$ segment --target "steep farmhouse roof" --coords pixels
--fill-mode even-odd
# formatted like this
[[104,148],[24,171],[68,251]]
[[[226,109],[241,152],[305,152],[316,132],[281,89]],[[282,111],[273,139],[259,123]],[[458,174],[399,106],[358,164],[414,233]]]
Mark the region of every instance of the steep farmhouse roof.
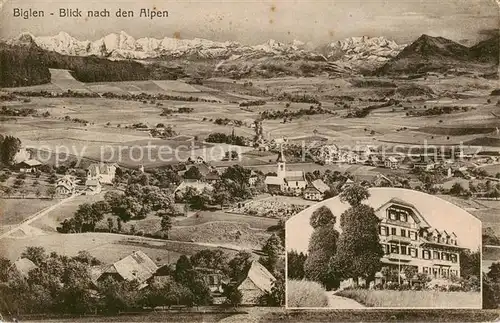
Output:
[[128,256],[122,259],[107,267],[103,272],[103,274],[108,273],[115,273],[119,274],[122,278],[129,281],[136,280],[140,283],[144,282],[151,277],[152,277],[158,268],[156,264],[142,251],[136,251]]
[[330,189],[329,186],[320,179],[317,179],[311,183],[319,192],[323,193],[329,190]]
[[247,274],[247,278],[251,280],[261,291],[270,291],[273,283],[276,279],[264,266],[257,261],[253,261]]
[[12,264],[11,268],[15,268],[20,275],[25,277],[28,276],[29,272],[30,271],[36,268],[38,268],[32,261],[27,258],[21,258],[17,260]]
[[35,159],[27,159],[29,160],[25,160],[20,163],[20,164],[24,164],[30,167],[33,167],[42,165],[42,163]]

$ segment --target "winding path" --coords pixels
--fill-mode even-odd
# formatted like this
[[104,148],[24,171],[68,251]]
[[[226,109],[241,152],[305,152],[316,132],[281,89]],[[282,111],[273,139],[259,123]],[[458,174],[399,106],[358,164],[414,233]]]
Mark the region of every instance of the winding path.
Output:
[[335,295],[334,292],[327,292],[326,294],[328,298],[328,306],[329,308],[340,309],[358,309],[365,308],[365,306],[352,299]]

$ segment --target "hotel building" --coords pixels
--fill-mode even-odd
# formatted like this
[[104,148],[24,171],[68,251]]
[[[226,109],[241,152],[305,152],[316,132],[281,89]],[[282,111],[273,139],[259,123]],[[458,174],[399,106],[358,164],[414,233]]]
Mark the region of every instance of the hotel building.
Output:
[[455,233],[436,229],[431,227],[420,212],[411,204],[397,198],[393,198],[375,210],[381,221],[379,227],[380,240],[384,253],[381,261],[385,267],[398,270],[401,274],[406,266],[410,266],[415,268],[418,273],[425,273],[434,278],[449,278],[453,276],[460,277],[460,251],[466,248],[461,247]]

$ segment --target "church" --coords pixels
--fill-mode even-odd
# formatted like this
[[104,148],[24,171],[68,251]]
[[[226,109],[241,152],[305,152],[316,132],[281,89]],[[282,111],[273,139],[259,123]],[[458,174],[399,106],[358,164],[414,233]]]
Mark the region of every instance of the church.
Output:
[[296,195],[300,195],[307,186],[307,182],[304,175],[304,171],[288,171],[286,168],[286,161],[283,150],[281,146],[281,150],[278,155],[277,162],[277,167],[276,176],[266,176],[265,183],[269,192],[278,193],[280,192],[285,193],[291,193]]

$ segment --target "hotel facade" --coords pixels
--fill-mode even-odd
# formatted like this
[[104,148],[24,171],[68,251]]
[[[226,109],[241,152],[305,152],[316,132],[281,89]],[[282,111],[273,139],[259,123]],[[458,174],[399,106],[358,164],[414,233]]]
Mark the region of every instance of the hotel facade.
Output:
[[[393,198],[376,210],[376,214],[381,220],[379,227],[380,242],[385,255],[381,258],[382,266],[397,270],[400,274],[404,272],[405,267],[413,267],[417,273],[426,273],[429,277],[439,279],[448,279],[453,276],[460,277],[460,251],[467,248],[460,247],[456,234],[445,230],[438,230],[431,227],[420,212],[411,204],[397,198]],[[376,283],[380,281],[382,275],[377,275]]]

